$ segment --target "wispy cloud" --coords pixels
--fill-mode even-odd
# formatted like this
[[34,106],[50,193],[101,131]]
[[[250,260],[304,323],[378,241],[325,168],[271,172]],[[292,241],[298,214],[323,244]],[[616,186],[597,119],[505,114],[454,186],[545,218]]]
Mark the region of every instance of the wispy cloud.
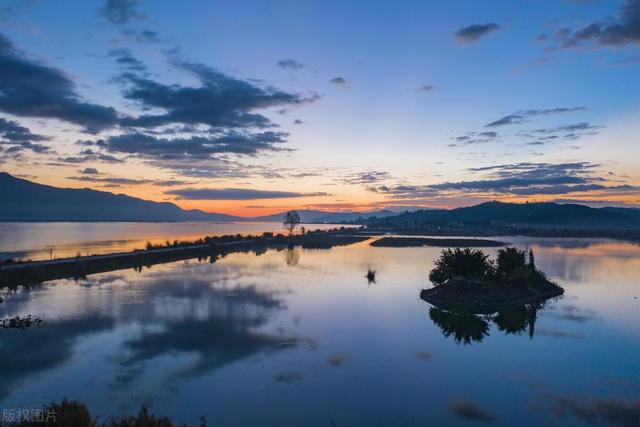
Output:
[[422,185],[407,184],[372,186],[369,190],[399,199],[432,197],[455,194],[461,196],[468,193],[501,196],[561,195],[574,193],[597,192],[618,193],[622,194],[637,191],[638,187],[632,185],[616,183],[611,181],[597,172],[600,165],[587,162],[557,163],[559,164],[526,162],[521,163],[482,167],[468,169],[472,172],[486,174],[483,179]]
[[485,125],[485,127],[496,127],[524,123],[528,118],[536,116],[544,116],[576,112],[585,111],[586,107],[560,107],[562,108],[544,109],[521,110],[500,118]]
[[139,2],[138,0],[107,0],[105,6],[101,9],[101,13],[104,18],[112,24],[121,25],[130,23],[133,19],[141,19],[145,18],[144,14],[140,13],[137,9]]
[[304,64],[300,62],[293,59],[284,59],[286,60],[281,60],[277,61],[277,65],[281,68],[288,70],[296,71],[300,70],[304,68]]
[[461,43],[474,43],[478,41],[489,34],[499,30],[501,28],[498,24],[494,23],[487,23],[485,24],[476,24],[472,25],[462,28],[455,33],[454,36],[457,41]]
[[343,77],[338,76],[331,79],[328,82],[332,84],[342,88],[350,88],[350,82],[349,82]]
[[174,190],[165,192],[165,194],[176,196],[180,199],[197,200],[248,200],[269,199],[292,198],[306,197],[325,196],[329,194],[321,192],[305,193],[285,191],[257,190],[253,189],[233,188],[188,188],[186,189]]
[[584,43],[593,42],[596,47],[616,47],[628,45],[637,45],[640,41],[640,0],[626,0],[618,12],[617,16],[592,22],[584,26],[575,28],[563,27],[556,34],[556,38],[560,40],[563,48],[571,48],[580,46]]
[[115,126],[118,122],[118,115],[115,109],[85,101],[77,92],[75,83],[61,70],[26,57],[5,37],[0,33],[0,92],[11,96],[0,96],[0,111],[18,116],[56,119],[79,125],[89,132],[93,133]]
[[416,89],[417,92],[423,92],[421,93],[428,92],[436,91],[437,87],[433,85],[424,84],[419,86]]
[[116,177],[106,177],[84,176],[71,176],[66,179],[86,182],[99,183],[121,185],[137,185],[148,184],[153,183],[153,180],[145,179],[139,179]]

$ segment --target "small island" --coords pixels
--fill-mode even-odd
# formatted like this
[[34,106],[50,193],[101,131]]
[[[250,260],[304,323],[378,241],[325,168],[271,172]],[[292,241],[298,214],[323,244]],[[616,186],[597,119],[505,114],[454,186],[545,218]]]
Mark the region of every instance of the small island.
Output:
[[420,298],[439,308],[474,313],[491,313],[510,306],[540,302],[564,294],[563,288],[549,281],[544,273],[536,268],[533,250],[529,251],[528,256],[522,251],[512,247],[499,250],[495,261],[489,259],[489,255],[478,249],[460,248],[443,250],[433,269],[429,275],[429,280],[436,286],[421,291]]

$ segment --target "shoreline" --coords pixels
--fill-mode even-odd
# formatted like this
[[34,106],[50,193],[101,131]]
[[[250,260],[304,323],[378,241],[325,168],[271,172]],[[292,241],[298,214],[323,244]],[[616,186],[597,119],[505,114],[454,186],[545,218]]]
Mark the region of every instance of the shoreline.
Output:
[[271,249],[285,249],[289,247],[301,247],[307,249],[325,249],[357,243],[370,239],[372,235],[353,233],[357,230],[340,229],[331,231],[313,232],[302,235],[287,236],[265,233],[261,236],[231,236],[207,237],[190,242],[182,242],[170,247],[149,245],[148,249],[108,254],[83,256],[41,261],[31,261],[0,264],[0,287],[13,289],[23,286],[30,287],[47,281],[68,278],[80,278],[88,275],[130,268],[139,269],[159,264],[195,258],[207,258],[213,263],[219,258],[232,253],[249,252],[259,253]]

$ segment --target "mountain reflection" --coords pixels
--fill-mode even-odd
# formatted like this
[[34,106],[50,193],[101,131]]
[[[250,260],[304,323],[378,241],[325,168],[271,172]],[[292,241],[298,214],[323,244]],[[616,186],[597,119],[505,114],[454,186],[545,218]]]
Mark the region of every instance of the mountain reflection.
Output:
[[489,314],[478,314],[442,309],[434,306],[429,309],[429,316],[435,325],[439,327],[446,338],[452,337],[456,343],[465,345],[482,342],[490,333],[490,324],[494,323],[498,330],[508,334],[520,334],[526,331],[531,339],[535,333],[535,324],[538,311],[544,308],[544,303],[532,303],[511,307]]

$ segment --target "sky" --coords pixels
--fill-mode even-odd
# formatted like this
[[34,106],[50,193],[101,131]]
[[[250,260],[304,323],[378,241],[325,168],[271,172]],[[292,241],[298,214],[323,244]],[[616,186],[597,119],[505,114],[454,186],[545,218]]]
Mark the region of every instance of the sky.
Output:
[[43,184],[108,191],[215,212],[252,216],[294,209],[349,210],[451,208],[493,200],[512,202],[546,201],[640,207],[640,0],[470,1],[288,1],[50,0],[2,0],[0,7],[0,170]]

